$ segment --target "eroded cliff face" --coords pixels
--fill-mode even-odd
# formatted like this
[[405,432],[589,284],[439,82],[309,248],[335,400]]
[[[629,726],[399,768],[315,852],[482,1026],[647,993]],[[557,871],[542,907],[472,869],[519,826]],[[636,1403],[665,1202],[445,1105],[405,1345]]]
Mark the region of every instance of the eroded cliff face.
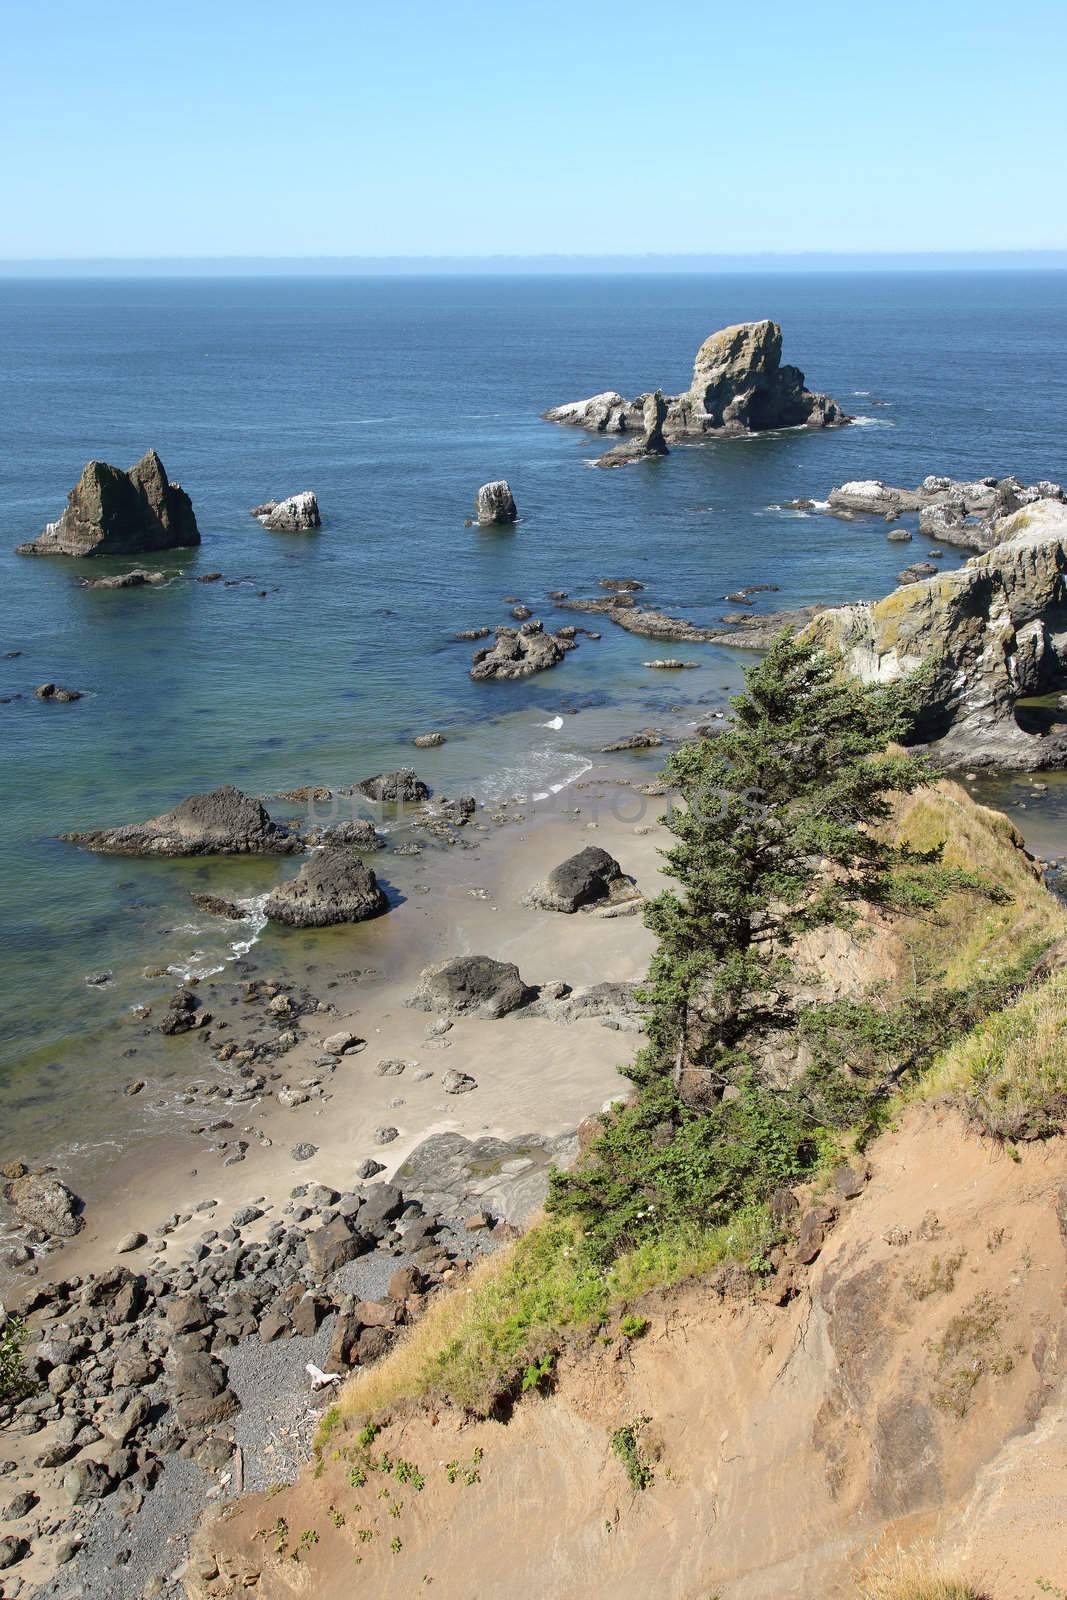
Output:
[[824,612],[809,625],[808,635],[842,651],[849,669],[866,682],[892,682],[921,668],[929,672],[918,733],[945,765],[1028,769],[1063,765],[1067,759],[1067,716],[1056,716],[1054,708],[1028,710],[1019,702],[1067,688],[1067,506],[1057,500],[1041,500],[997,522],[995,546],[957,570],[899,588],[879,602],[849,605]]
[[[855,1600],[855,1577],[879,1548],[920,1538],[975,1581],[995,1570],[997,1600],[1032,1600],[1035,1581],[1067,1571],[1067,1527],[1046,1509],[1067,1487],[1067,1446],[1056,1438],[1065,1403],[1064,1292],[1067,1154],[1062,1140],[1023,1150],[1018,1163],[971,1136],[955,1114],[923,1106],[871,1149],[869,1171],[807,1201],[825,1217],[791,1276],[762,1291],[740,1269],[637,1303],[649,1326],[638,1340],[615,1328],[577,1342],[560,1363],[554,1394],[524,1397],[508,1422],[472,1423],[446,1410],[395,1415],[372,1444],[375,1466],[360,1484],[355,1432],[335,1434],[320,1471],[307,1470],[293,1487],[244,1501],[202,1529],[185,1581],[190,1600],[305,1595],[341,1600],[358,1593],[405,1600],[428,1584],[444,1600],[507,1594],[513,1600],[664,1596],[666,1600]],[[611,1433],[638,1418],[653,1483],[635,1493],[610,1446]],[[423,1487],[395,1478],[398,1460],[417,1468]]]

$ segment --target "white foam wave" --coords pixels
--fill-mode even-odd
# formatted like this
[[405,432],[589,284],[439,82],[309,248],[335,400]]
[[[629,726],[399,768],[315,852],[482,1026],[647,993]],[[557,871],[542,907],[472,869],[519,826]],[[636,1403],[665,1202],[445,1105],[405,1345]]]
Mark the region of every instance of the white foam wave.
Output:
[[264,893],[236,902],[246,914],[250,927],[247,937],[235,941],[231,944],[232,960],[240,959],[256,944],[268,920],[265,908],[270,893]]
[[486,805],[498,804],[507,799],[540,801],[560,792],[578,779],[594,765],[589,759],[574,753],[564,753],[554,749],[531,749],[519,762],[496,770],[481,787],[481,797]]
[[852,419],[852,426],[869,426],[883,428],[890,428],[896,426],[889,418],[876,418],[860,415]]
[[545,729],[559,730],[563,728],[564,724],[562,716],[557,716],[539,725]]

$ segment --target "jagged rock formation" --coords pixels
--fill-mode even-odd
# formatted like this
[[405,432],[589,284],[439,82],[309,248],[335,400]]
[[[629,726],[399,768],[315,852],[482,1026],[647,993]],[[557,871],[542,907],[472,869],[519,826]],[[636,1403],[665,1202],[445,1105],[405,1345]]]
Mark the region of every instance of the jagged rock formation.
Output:
[[550,668],[560,662],[568,651],[577,647],[573,634],[562,630],[556,634],[546,633],[541,620],[531,619],[516,629],[498,626],[494,645],[480,649],[474,653],[470,675],[474,680],[522,678]]
[[288,497],[279,502],[270,500],[253,509],[251,513],[265,527],[274,531],[306,531],[317,529],[322,525],[316,495],[311,491],[304,491]]
[[82,587],[96,589],[121,589],[145,586],[157,586],[165,582],[165,574],[159,570],[154,572],[143,569],[133,569],[125,573],[103,578],[83,580]]
[[1043,500],[994,523],[994,546],[956,571],[906,585],[877,603],[859,603],[823,612],[810,626],[809,635],[841,650],[849,669],[866,682],[892,682],[924,665],[930,673],[917,734],[947,767],[978,766],[1029,770],[1067,763],[1067,724],[1054,713],[1019,706],[1019,701],[1067,687],[1067,506],[1057,500]]
[[180,857],[213,854],[288,854],[302,850],[302,842],[293,832],[273,822],[261,803],[228,784],[215,791],[189,796],[170,811],[143,822],[123,825],[114,828],[62,834],[61,839],[98,852],[127,855]]
[[643,399],[642,410],[643,430],[639,439],[621,442],[596,460],[597,467],[608,468],[625,465],[635,461],[669,454],[663,431],[667,413],[667,404],[661,392],[657,390]]
[[[779,325],[767,319],[728,327],[708,336],[697,353],[690,389],[667,399],[662,433],[666,439],[745,434],[794,426],[822,427],[843,425],[851,420],[829,396],[808,391],[799,368],[781,364],[782,333]],[[646,395],[629,402],[612,390],[584,400],[552,408],[543,414],[545,420],[601,432],[625,432],[647,429]]]
[[725,644],[741,648],[766,649],[777,635],[787,627],[799,630],[827,607],[813,606],[764,614],[728,613],[721,619],[728,627],[705,627],[655,609],[638,606],[629,593],[619,592],[593,598],[558,601],[559,608],[604,616],[624,630],[643,637],[670,642]]
[[375,874],[350,849],[327,845],[304,862],[296,876],[277,887],[266,901],[265,912],[271,921],[298,927],[320,927],[367,920],[384,912],[388,906],[387,897],[378,884]]
[[128,473],[95,459],[86,465],[77,484],[69,493],[67,507],[58,521],[47,525],[39,537],[16,548],[19,554],[56,554],[72,556],[122,555],[195,546],[201,542],[190,498],[178,483],[170,483],[158,454],[151,449]]
[[484,526],[507,524],[516,521],[518,516],[517,507],[510,486],[506,480],[496,480],[480,487],[475,498],[475,513],[477,524]]
[[894,487],[879,480],[852,481],[831,489],[828,501],[831,513],[841,517],[876,516],[892,521],[904,514],[919,512],[919,532],[942,543],[982,552],[990,549],[997,540],[996,523],[1024,506],[1043,499],[1063,501],[1066,497],[1062,486],[1045,480],[1028,486],[1011,476],[1000,479],[991,476],[970,482],[954,480],[944,476],[928,475],[915,490]]

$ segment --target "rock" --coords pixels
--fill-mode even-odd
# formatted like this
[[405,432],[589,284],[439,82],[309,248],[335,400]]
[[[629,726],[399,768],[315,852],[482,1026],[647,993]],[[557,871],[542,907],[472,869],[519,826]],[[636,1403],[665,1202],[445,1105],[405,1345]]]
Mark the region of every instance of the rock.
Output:
[[318,1152],[318,1147],[307,1141],[297,1143],[290,1151],[291,1158],[298,1161],[306,1161],[312,1159]]
[[38,538],[18,547],[18,553],[77,556],[119,555],[196,546],[201,542],[190,498],[178,484],[170,483],[158,455],[151,449],[128,473],[94,460],[86,465],[76,486],[69,493],[67,506],[57,523],[49,523]]
[[167,1011],[159,1025],[159,1032],[168,1036],[173,1036],[187,1032],[201,1025],[202,1017],[197,1014],[200,1010],[201,1000],[188,988],[179,988],[172,996]]
[[642,662],[645,668],[664,670],[681,670],[697,668],[698,663],[683,660],[679,658],[660,658]]
[[416,735],[413,740],[413,745],[418,749],[436,748],[442,746],[446,741],[445,736],[437,731]]
[[147,1242],[147,1235],[138,1230],[125,1234],[116,1247],[116,1254],[123,1254],[135,1251],[143,1247]]
[[445,1093],[453,1095],[467,1093],[477,1088],[477,1080],[470,1075],[454,1069],[450,1069],[444,1073],[441,1082],[442,1089]]
[[251,513],[265,527],[274,531],[306,531],[320,528],[321,520],[316,495],[311,491],[304,491],[288,497],[279,502],[269,501],[253,509]]
[[1065,501],[1067,495],[1060,485],[1043,480],[1028,486],[1013,477],[998,479],[992,476],[973,481],[960,481],[929,474],[916,489],[898,488],[878,480],[850,481],[829,491],[829,510],[841,517],[878,516],[889,519],[918,511],[919,533],[944,543],[981,552],[990,550],[1004,534],[998,528],[1010,514],[1041,500]]
[[[396,1184],[389,1182],[375,1184],[366,1191],[359,1215],[361,1229],[370,1232],[380,1233],[385,1225],[399,1217],[406,1206],[404,1194]],[[385,1170],[379,1165],[377,1170]]]
[[73,1464],[64,1475],[62,1487],[71,1504],[78,1505],[91,1501],[102,1499],[114,1489],[117,1481],[102,1464],[89,1460],[83,1460]]
[[[662,422],[663,437],[668,440],[709,435],[749,434],[782,427],[822,427],[843,425],[851,420],[830,397],[807,390],[802,373],[795,367],[781,364],[782,331],[775,322],[764,320],[731,326],[711,335],[698,350],[689,391],[666,399],[666,415]],[[586,400],[555,407],[542,415],[547,420],[601,432],[648,432],[648,401],[655,396],[644,396],[629,402],[612,390]],[[603,465],[621,464],[602,457]]]
[[388,773],[380,774],[361,781],[355,786],[358,792],[375,802],[395,804],[418,804],[428,800],[431,790],[409,767]]
[[144,586],[157,586],[165,582],[165,574],[159,571],[153,572],[138,568],[125,573],[104,578],[82,580],[82,587],[96,589],[113,590]]
[[34,1491],[23,1491],[16,1494],[0,1507],[0,1522],[20,1520],[28,1515],[39,1503],[39,1497]]
[[30,1545],[25,1539],[19,1536],[10,1535],[0,1538],[0,1570],[6,1570],[17,1564],[30,1554]]
[[471,678],[480,681],[492,678],[511,679],[526,677],[557,665],[568,651],[576,647],[576,640],[561,633],[553,634],[546,632],[541,621],[533,619],[523,623],[518,629],[498,627],[494,645],[477,650],[472,659]]
[[378,833],[369,819],[355,819],[333,823],[313,826],[303,832],[304,841],[309,846],[345,846],[361,854],[378,852],[387,848],[386,839]]
[[638,749],[643,749],[659,747],[664,743],[662,737],[652,729],[644,729],[622,739],[616,741],[602,748],[602,753],[610,753]]
[[81,1215],[81,1203],[68,1187],[56,1177],[41,1173],[30,1173],[13,1180],[4,1191],[21,1223],[37,1230],[49,1237],[74,1237],[85,1224]]
[[867,1177],[866,1171],[849,1165],[842,1165],[834,1170],[833,1177],[834,1186],[837,1192],[842,1198],[849,1199],[857,1198],[863,1191],[866,1185]]
[[82,691],[58,686],[53,682],[46,682],[36,687],[34,693],[36,698],[43,701],[53,701],[59,703],[69,703],[82,699]]
[[895,529],[887,535],[888,542],[910,542],[913,536],[910,531],[903,529]]
[[388,1351],[392,1343],[391,1331],[382,1327],[364,1327],[359,1336],[357,1347],[358,1359],[361,1366],[373,1363]]
[[1067,688],[1067,642],[1061,622],[1067,586],[1067,506],[1057,500],[1038,501],[996,523],[993,548],[954,571],[900,588],[881,600],[824,611],[809,627],[807,636],[840,650],[849,669],[865,682],[889,683],[928,665],[915,737],[946,767],[1030,770],[1067,764],[1067,731],[1051,717],[1017,706],[1017,702]]
[[265,914],[271,921],[297,927],[317,927],[364,921],[388,910],[388,898],[378,885],[374,872],[349,850],[330,846],[318,851],[303,864],[295,877],[279,885],[269,896],[265,905]]
[[359,1256],[366,1248],[366,1242],[361,1235],[352,1231],[344,1218],[337,1216],[307,1235],[307,1245],[309,1266],[320,1281],[343,1265]]
[[374,1130],[373,1137],[375,1143],[381,1146],[393,1142],[399,1135],[399,1131],[396,1127],[390,1126],[379,1126]]
[[189,796],[170,811],[140,823],[121,825],[115,828],[63,834],[62,839],[96,851],[126,855],[175,857],[214,854],[289,854],[302,850],[301,840],[287,829],[273,822],[261,803],[228,784],[213,791]]
[[484,485],[478,490],[475,501],[475,511],[477,524],[484,526],[513,523],[517,520],[518,514],[516,504],[507,480],[497,480]]
[[359,1035],[349,1030],[342,1030],[326,1037],[323,1042],[323,1048],[326,1053],[333,1055],[342,1055],[355,1052],[365,1046],[365,1040]]
[[581,906],[611,897],[614,886],[627,883],[619,864],[608,852],[597,846],[587,846],[552,869],[545,883],[537,886],[527,895],[525,903],[540,908],[574,914]]
[[387,1289],[389,1298],[402,1303],[415,1294],[420,1293],[424,1285],[423,1275],[418,1266],[413,1264],[397,1268],[390,1277]]
[[440,962],[424,969],[409,1004],[417,1009],[453,1016],[473,1015],[485,1018],[498,1018],[525,1004],[531,994],[515,965],[484,956],[467,955]]
[[832,1225],[836,1214],[830,1206],[816,1206],[807,1212],[802,1219],[799,1227],[796,1246],[796,1258],[799,1263],[806,1265],[814,1261],[822,1248],[828,1228]]
[[173,1371],[172,1382],[177,1422],[184,1428],[210,1427],[233,1415],[240,1408],[236,1397],[227,1387],[225,1367],[212,1355],[202,1350],[181,1354]]
[[376,1074],[380,1076],[399,1076],[405,1071],[409,1064],[406,1060],[398,1058],[387,1058],[379,1061],[375,1069]]
[[371,1158],[366,1158],[356,1167],[356,1177],[363,1181],[369,1180],[385,1170],[383,1164]]
[[249,913],[236,903],[216,894],[208,893],[192,892],[189,897],[196,907],[208,914],[223,917],[229,920],[245,920]]
[[663,428],[667,413],[667,404],[661,392],[657,390],[640,401],[642,412],[642,432],[636,440],[624,440],[596,460],[595,465],[602,468],[611,468],[668,454],[668,447],[664,438]]

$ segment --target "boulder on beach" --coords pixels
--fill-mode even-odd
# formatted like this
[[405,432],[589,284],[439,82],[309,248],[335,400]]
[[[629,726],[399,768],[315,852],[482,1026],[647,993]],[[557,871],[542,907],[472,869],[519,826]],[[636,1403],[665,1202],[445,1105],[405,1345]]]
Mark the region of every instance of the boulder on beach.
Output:
[[493,678],[510,679],[525,677],[550,668],[559,663],[567,652],[577,646],[572,632],[552,634],[545,631],[541,621],[532,618],[517,628],[497,627],[495,642],[491,647],[484,647],[473,654],[470,676],[477,681]]
[[585,905],[612,898],[619,888],[629,889],[629,882],[616,859],[599,846],[587,846],[552,869],[546,881],[534,887],[526,897],[525,904],[539,908],[573,914]]
[[55,1176],[45,1173],[25,1173],[7,1185],[5,1193],[21,1223],[50,1237],[73,1237],[84,1225],[79,1201],[70,1189]]
[[271,921],[297,927],[320,927],[367,920],[387,911],[388,901],[374,874],[351,850],[327,846],[317,852],[304,863],[295,877],[278,886],[270,895],[265,906],[265,913]]
[[477,523],[482,526],[507,524],[515,522],[518,516],[517,507],[511,490],[507,480],[497,480],[480,486],[475,499],[475,513]]
[[77,484],[69,493],[67,506],[57,522],[48,524],[38,538],[17,547],[20,554],[56,554],[79,557],[129,554],[195,546],[201,542],[191,501],[179,484],[170,482],[157,452],[150,450],[128,473],[95,459],[86,465]]
[[62,834],[61,839],[98,852],[140,856],[194,856],[212,854],[291,854],[303,849],[302,841],[289,830],[273,822],[261,803],[228,784],[214,791],[190,796],[170,811],[145,821],[106,829]]
[[[765,319],[730,326],[710,335],[698,349],[689,390],[666,398],[666,413],[662,421],[662,437],[667,440],[715,435],[741,435],[794,426],[820,427],[839,426],[852,421],[829,396],[807,390],[801,370],[781,363],[782,335],[779,324]],[[542,414],[546,420],[596,431],[649,433],[649,394],[627,401],[612,390],[586,400],[555,407]],[[634,456],[611,452],[597,464],[608,466],[622,464]]]
[[408,1002],[413,1008],[440,1013],[445,1016],[476,1016],[484,1018],[498,1018],[526,1004],[531,992],[520,977],[517,966],[485,956],[469,955],[449,959],[426,968],[420,975],[415,993]]
[[316,494],[311,491],[304,491],[292,495],[280,501],[269,501],[252,509],[251,513],[264,527],[276,531],[307,531],[321,527],[321,520]]
[[356,790],[367,798],[380,803],[401,804],[422,803],[429,798],[430,788],[408,767],[387,773],[377,774],[355,784]]
[[325,824],[314,825],[302,831],[304,840],[309,846],[328,845],[349,847],[358,853],[377,852],[386,848],[386,840],[374,827],[370,820],[358,818]]

